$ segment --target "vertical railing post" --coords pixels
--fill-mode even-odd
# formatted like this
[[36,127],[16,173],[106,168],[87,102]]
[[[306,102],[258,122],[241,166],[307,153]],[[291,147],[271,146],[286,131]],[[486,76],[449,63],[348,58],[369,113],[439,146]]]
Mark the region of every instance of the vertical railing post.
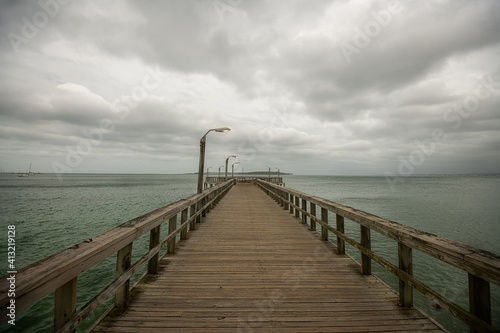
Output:
[[202,208],[205,206],[207,198],[207,196],[204,196],[201,200],[201,204],[200,209],[202,209],[201,215],[202,217],[206,217],[206,209]]
[[316,229],[316,221],[312,218],[315,217],[316,217],[316,204],[312,203],[310,203],[310,213],[312,216],[310,218],[310,230],[315,231]]
[[200,211],[201,211],[202,205],[202,201],[201,199],[197,201],[196,206],[196,213],[198,214],[196,218],[196,223],[202,223],[202,215]]
[[[490,287],[489,282],[472,274],[468,273],[469,295],[469,300],[470,312],[487,323],[491,325],[491,304]],[[478,332],[471,328],[470,332],[473,333]]]
[[[75,277],[55,290],[55,296],[54,319],[54,331],[62,327],[68,318],[75,312],[76,308],[77,282],[77,277]],[[75,330],[71,331],[74,332]]]
[[[130,268],[131,264],[132,250],[132,242],[121,249],[117,252],[116,275],[117,278],[121,276],[124,272]],[[115,294],[115,307],[122,310],[126,308],[128,304],[128,299],[130,284],[130,280],[128,280],[120,287]]]
[[295,217],[298,218],[299,218],[300,208],[299,210],[300,206],[300,198],[297,196],[295,196]]
[[[194,204],[190,206],[190,217],[191,217],[195,216],[196,212],[196,204]],[[194,219],[190,222],[189,229],[191,231],[192,231],[196,230],[196,219]]]
[[[177,214],[169,219],[168,230],[168,235],[170,235],[176,230],[177,224]],[[168,249],[167,253],[171,254],[175,254],[176,238],[174,237],[169,241],[167,242],[168,248]]]
[[[401,243],[398,243],[398,258],[399,268],[410,275],[413,275],[412,252],[412,248],[405,245]],[[411,307],[413,304],[413,287],[407,283],[400,279],[399,280],[399,293],[400,305],[406,307]]]
[[[150,239],[149,248],[150,250],[159,244],[160,240],[160,237],[161,225],[159,225],[151,230],[150,233]],[[158,274],[159,264],[159,253],[156,253],[148,262],[148,274]]]
[[[188,213],[188,207],[181,212],[181,225],[185,223],[187,221]],[[181,230],[180,238],[181,240],[185,240],[187,239],[187,235],[188,227],[187,225]]]
[[289,197],[290,204],[289,206],[289,210],[290,214],[293,214],[294,210],[294,197],[290,192]]
[[[360,229],[361,238],[360,241],[361,245],[367,249],[371,250],[371,248],[370,229],[362,225],[361,224]],[[366,254],[362,253],[361,254],[361,270],[363,275],[370,275],[371,273],[371,260]]]
[[302,224],[307,224],[307,213],[306,215],[307,209],[307,203],[305,199],[302,199],[302,211],[303,209],[302,216]]
[[[328,224],[328,210],[325,208],[321,207],[321,221],[326,224]],[[321,239],[324,241],[328,241],[328,230],[323,224],[321,227]]]
[[[338,214],[336,214],[336,227],[337,231],[343,234],[345,233],[344,226],[344,217]],[[337,236],[337,254],[341,255],[345,254],[345,241],[341,238]]]
[[207,207],[205,211],[205,216],[210,212],[212,204],[211,200],[213,193],[211,193],[207,195],[205,201],[205,205],[207,205]]
[[290,197],[288,192],[285,192],[285,196],[284,209],[287,210],[289,209],[289,205],[288,200],[289,202],[289,197]]

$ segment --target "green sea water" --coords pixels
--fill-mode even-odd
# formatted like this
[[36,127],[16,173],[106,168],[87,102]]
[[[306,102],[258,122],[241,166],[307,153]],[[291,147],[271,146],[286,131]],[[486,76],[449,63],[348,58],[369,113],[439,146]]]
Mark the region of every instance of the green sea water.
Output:
[[[53,174],[42,174],[29,177],[20,177],[10,174],[0,174],[0,227],[7,239],[7,225],[16,225],[16,268],[18,269],[115,227],[131,219],[195,193],[197,175],[121,175],[99,174],[65,174],[61,182]],[[500,254],[500,176],[418,176],[408,177],[391,189],[384,177],[338,176],[284,176],[287,187],[318,196],[384,217],[403,224]],[[468,309],[467,274],[437,260],[414,251],[414,275],[450,299]],[[17,315],[15,327],[4,322],[0,324],[0,332],[51,332],[53,317],[53,293]],[[112,257],[79,276],[77,302],[80,307],[113,279],[116,258]],[[469,332],[465,326],[444,311],[431,307],[431,302],[417,294],[415,304],[453,332]],[[397,265],[397,243],[372,232],[372,249]],[[500,288],[492,285],[493,320],[496,327],[500,327]],[[373,272],[393,288],[397,289],[397,279],[374,263]],[[0,248],[1,276],[8,271],[7,248],[4,242]],[[134,247],[134,259],[147,251],[147,234]],[[357,240],[360,226],[346,220],[346,233]],[[347,253],[359,261],[358,252],[347,246]],[[98,314],[82,324],[82,332]]]

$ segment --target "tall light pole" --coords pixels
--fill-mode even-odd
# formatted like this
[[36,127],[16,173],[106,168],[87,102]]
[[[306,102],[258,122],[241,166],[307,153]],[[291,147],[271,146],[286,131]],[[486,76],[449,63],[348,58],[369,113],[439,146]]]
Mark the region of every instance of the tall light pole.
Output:
[[216,128],[208,130],[204,136],[200,139],[200,154],[199,163],[198,180],[197,193],[202,193],[203,189],[203,177],[204,167],[205,153],[206,137],[208,133],[212,131],[219,132],[226,132],[230,131],[230,128],[226,127],[219,127],[221,128]]
[[234,165],[236,164],[240,164],[240,162],[236,162],[232,164],[232,178],[234,178]]
[[234,158],[238,158],[238,155],[231,155],[226,159],[225,168],[225,176],[226,180],[227,178],[228,162],[229,158],[234,157]]
[[269,166],[265,166],[269,169],[268,173],[269,171],[268,175],[269,179],[270,182],[271,174],[271,167]]

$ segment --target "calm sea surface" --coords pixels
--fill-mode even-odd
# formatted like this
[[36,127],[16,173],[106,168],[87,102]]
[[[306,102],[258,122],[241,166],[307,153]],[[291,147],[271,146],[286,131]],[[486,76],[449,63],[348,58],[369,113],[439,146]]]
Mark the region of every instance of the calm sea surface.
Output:
[[[61,183],[54,174],[42,174],[24,178],[9,174],[0,174],[0,225],[7,240],[7,225],[16,225],[16,270],[115,227],[131,219],[195,193],[197,175],[131,175],[65,174]],[[284,176],[285,186],[378,215],[409,226],[500,254],[500,176],[415,176],[406,178],[393,189],[388,185],[384,177],[310,176]],[[439,292],[468,309],[467,274],[457,269],[414,251],[414,275]],[[4,322],[0,325],[1,332],[51,332],[53,317],[53,293],[17,315],[15,328]],[[77,303],[81,306],[113,279],[116,258],[112,257],[79,276]],[[444,311],[433,307],[431,302],[416,293],[416,305],[448,328],[451,332],[468,332],[467,328]],[[372,249],[397,265],[397,243],[372,232]],[[494,325],[500,328],[500,287],[492,286],[492,300]],[[397,279],[374,263],[372,271],[391,286],[397,290]],[[5,241],[0,248],[1,268],[0,276],[7,272],[7,247]],[[146,252],[148,239],[144,237],[134,247],[134,259]],[[346,220],[346,233],[358,240],[359,226]],[[346,250],[354,259],[359,260],[359,255],[347,245]],[[86,321],[80,331],[89,325]]]

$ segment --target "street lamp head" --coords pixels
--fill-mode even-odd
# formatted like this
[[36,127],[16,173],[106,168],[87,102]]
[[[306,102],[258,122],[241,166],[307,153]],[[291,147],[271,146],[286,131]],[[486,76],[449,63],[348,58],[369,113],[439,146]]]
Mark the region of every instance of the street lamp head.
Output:
[[219,127],[221,128],[217,128],[213,129],[214,131],[219,132],[226,132],[230,131],[230,128],[226,127]]

